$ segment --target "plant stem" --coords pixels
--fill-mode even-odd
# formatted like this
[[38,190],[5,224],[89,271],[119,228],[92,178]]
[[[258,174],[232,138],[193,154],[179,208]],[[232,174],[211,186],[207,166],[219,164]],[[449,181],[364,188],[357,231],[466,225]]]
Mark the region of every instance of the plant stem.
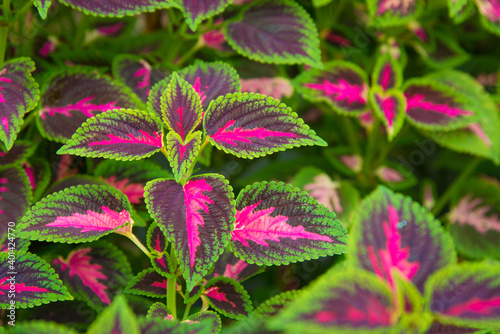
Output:
[[196,43],[197,44],[194,44],[192,48],[187,51],[175,64],[175,65],[179,67],[186,61],[195,53],[202,47],[204,46],[204,42],[202,37],[200,37]]
[[341,116],[342,122],[344,124],[342,124],[345,129],[347,137],[347,140],[350,146],[353,147],[356,153],[361,156],[361,147],[356,133],[353,126],[352,121],[349,117],[345,116]]
[[190,310],[193,303],[188,303],[185,309],[182,320],[180,321],[182,321],[186,320],[189,315]]
[[368,139],[368,146],[365,155],[363,163],[363,172],[367,179],[370,179],[373,160],[377,151],[378,142],[380,131],[380,121],[376,118],[370,131]]
[[[177,319],[176,304],[176,290],[177,276],[173,277],[175,278],[168,278],[167,283],[167,307],[172,313],[173,319],[175,320]],[[171,245],[170,256],[171,260],[176,260],[175,253],[174,245],[173,244]],[[172,261],[172,265],[176,268],[176,262]]]
[[127,237],[140,249],[150,258],[154,257],[153,256],[149,251],[138,239],[134,234],[130,232],[131,233],[122,234],[125,235]]
[[461,172],[459,175],[440,198],[434,207],[431,212],[435,217],[439,214],[448,203],[451,199],[452,195],[457,191],[460,186],[474,171],[481,162],[483,158],[476,157],[470,161],[467,165]]
[[31,1],[29,1],[17,12],[16,13],[14,17],[14,22],[18,20],[20,18],[26,15],[27,12],[31,9],[33,5]]
[[10,0],[4,0],[2,10],[3,11],[2,22],[0,22],[0,68],[4,66],[5,57],[7,46],[8,34],[10,23],[10,13],[11,15],[10,6]]

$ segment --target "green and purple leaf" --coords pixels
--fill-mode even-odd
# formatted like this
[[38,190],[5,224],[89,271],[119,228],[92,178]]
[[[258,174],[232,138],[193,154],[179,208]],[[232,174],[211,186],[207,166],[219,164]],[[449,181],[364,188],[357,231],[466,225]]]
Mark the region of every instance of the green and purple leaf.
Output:
[[247,262],[262,265],[279,265],[337,254],[345,253],[347,237],[346,231],[335,217],[334,213],[318,203],[307,193],[284,183],[270,182],[262,182],[248,186],[239,193],[236,202],[236,220],[232,236],[231,247],[236,255]]
[[272,297],[261,304],[255,309],[254,314],[259,317],[270,317],[275,316],[279,312],[299,295],[299,291],[295,290],[290,290]]
[[177,0],[181,10],[182,10],[186,19],[188,25],[192,31],[196,31],[197,26],[205,19],[212,17],[217,14],[221,13],[224,9],[231,1],[229,0]]
[[52,268],[44,260],[33,254],[29,253],[21,254],[17,253],[13,261],[8,252],[0,252],[0,308],[5,309],[13,304],[15,308],[26,308],[57,301],[72,300],[73,298],[68,292],[66,288]]
[[372,84],[376,85],[381,87],[383,91],[387,91],[387,90],[400,87],[403,81],[403,77],[402,68],[398,61],[392,57],[388,52],[379,56],[376,63],[372,76]]
[[427,331],[426,334],[444,334],[442,333],[451,334],[487,334],[492,332],[486,331],[478,331],[478,329],[477,328],[473,328],[453,325],[448,324],[446,325],[436,321],[431,326]]
[[97,318],[88,328],[87,334],[140,334],[139,326],[136,319],[136,316],[127,304],[126,298],[122,295],[118,295],[113,301],[111,305],[105,308],[103,312],[99,314]]
[[147,237],[147,243],[148,247],[154,256],[151,260],[153,266],[157,272],[166,277],[172,277],[174,270],[170,260],[170,256],[166,250],[167,244],[165,235],[155,222],[149,226]]
[[428,276],[447,265],[455,263],[456,257],[452,240],[444,231],[439,222],[422,207],[409,198],[391,191],[380,185],[374,192],[361,202],[354,220],[354,231],[350,251],[350,259],[355,266],[374,273],[385,281],[394,289],[396,284],[395,279],[396,272],[405,280],[410,281],[422,292]]
[[64,146],[59,149],[58,154],[73,154],[86,157],[101,158],[101,157],[119,160],[134,160],[146,158],[159,151],[163,146],[163,135],[161,121],[153,114],[138,110],[126,109],[118,109],[105,112],[89,119],[79,127],[74,135],[68,140]]
[[369,88],[366,74],[363,70],[353,63],[342,61],[334,61],[326,64],[324,70],[312,69],[304,72],[294,79],[294,83],[299,93],[306,99],[312,102],[325,102],[331,106],[335,111],[343,115],[352,116],[357,116],[366,111],[368,100],[368,94]]
[[75,186],[52,194],[41,200],[26,213],[18,227],[21,231],[20,236],[24,238],[57,242],[73,243],[93,241],[112,232],[123,234],[130,233],[133,222],[130,215],[130,205],[125,195],[110,186],[86,185]]
[[[388,140],[392,141],[402,128],[404,123],[406,111],[406,97],[398,90],[393,90],[383,91],[378,86],[370,90],[369,100],[376,116],[381,120],[385,127],[387,134]],[[377,132],[377,129],[373,130]]]
[[166,145],[168,158],[176,181],[177,183],[183,176],[188,175],[189,169],[196,158],[199,152],[201,144],[202,133],[198,131],[187,136],[184,141],[174,132],[169,132],[167,135],[167,141]]
[[373,21],[378,26],[393,26],[405,24],[419,16],[423,10],[424,5],[424,1],[418,0],[367,0],[368,8]]
[[206,284],[205,289],[203,293],[210,303],[210,305],[220,313],[228,317],[235,319],[243,319],[247,317],[252,310],[252,307],[249,296],[245,289],[237,282],[229,278],[221,277],[213,279]]
[[157,179],[148,183],[146,187],[146,202],[149,212],[164,233],[167,239],[174,244],[178,260],[184,268],[183,275],[187,282],[188,291],[207,273],[213,264],[223,252],[230,236],[235,214],[233,194],[227,180],[220,175],[214,174],[207,174],[191,178],[184,186],[170,179]]
[[475,2],[481,15],[481,20],[485,28],[493,33],[500,36],[500,2],[497,0],[479,0]]
[[218,314],[214,312],[210,311],[206,311],[198,313],[192,315],[188,317],[188,321],[190,321],[193,323],[202,322],[211,325],[209,326],[210,330],[206,333],[209,334],[218,334],[221,330],[222,325],[221,320]]
[[137,98],[134,99],[127,88],[103,75],[93,71],[75,68],[55,72],[51,77],[47,79],[43,87],[37,121],[40,130],[47,138],[63,143],[72,136],[81,125],[88,118],[109,110],[124,108],[136,108],[140,102]]
[[163,277],[163,276],[156,272],[154,268],[150,268],[142,271],[129,282],[125,290],[125,292],[137,295],[141,295],[151,297],[155,297],[162,298],[166,297],[167,293],[167,278]]
[[39,91],[38,86],[31,74],[35,69],[35,64],[31,59],[24,57],[16,58],[6,62],[0,70],[0,139],[5,145],[8,151],[12,147],[23,122],[24,115],[33,109],[37,104],[39,97]]
[[170,310],[168,309],[166,305],[160,302],[155,302],[149,309],[146,317],[149,318],[159,318],[163,320],[174,321],[173,317]]
[[97,16],[119,17],[136,15],[145,12],[151,12],[158,9],[176,6],[176,2],[173,0],[131,0],[104,2],[99,1],[73,0],[61,0],[61,2],[81,11],[86,14]]
[[225,277],[233,279],[240,282],[263,271],[264,269],[263,267],[253,264],[247,262],[238,258],[231,252],[226,252],[220,256],[219,260],[215,263],[213,272],[209,275],[204,278],[209,280],[209,279],[217,277]]
[[125,287],[132,277],[132,273],[127,259],[123,253],[114,246],[110,244],[102,242],[98,242],[90,245],[80,247],[70,252],[66,258],[60,256],[53,261],[53,265],[59,276],[66,285],[73,296],[77,299],[85,301],[91,308],[99,311],[105,306],[111,304],[112,299]]
[[227,153],[233,154],[239,157],[251,159],[294,147],[306,145],[315,145],[326,146],[325,142],[320,138],[288,107],[277,100],[256,93],[236,93],[220,97],[210,104],[203,120],[203,126],[210,142]]
[[10,241],[8,237],[3,240],[3,242],[0,242],[0,252],[4,252],[6,253],[10,251],[11,250],[13,250],[19,254],[27,252],[30,244],[30,240],[17,237]]
[[19,164],[25,161],[32,155],[36,148],[36,144],[35,143],[22,140],[17,140],[14,144],[11,149],[6,152],[0,151],[0,166],[4,166],[10,164]]
[[284,64],[304,64],[319,68],[323,68],[319,47],[319,37],[317,28],[309,14],[293,0],[265,0],[263,1],[256,1],[244,10],[241,16],[224,26],[223,31],[227,41],[237,52],[253,60],[267,63]]

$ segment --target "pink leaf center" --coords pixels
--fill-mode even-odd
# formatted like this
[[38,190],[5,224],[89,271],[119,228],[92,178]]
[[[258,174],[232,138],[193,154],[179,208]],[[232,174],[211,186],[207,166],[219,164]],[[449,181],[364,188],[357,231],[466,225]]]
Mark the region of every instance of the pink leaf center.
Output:
[[307,87],[315,90],[322,91],[328,96],[333,96],[334,100],[337,101],[347,100],[349,104],[350,103],[359,102],[357,103],[366,104],[366,95],[367,87],[365,84],[361,85],[352,85],[348,82],[343,79],[339,79],[337,84],[333,83],[326,79],[324,79],[322,84],[308,83],[304,85]]
[[211,136],[215,141],[220,142],[224,142],[231,145],[237,145],[236,141],[247,143],[252,143],[252,139],[265,139],[271,137],[287,137],[292,138],[297,136],[294,134],[280,131],[276,131],[268,130],[264,128],[256,128],[248,129],[238,128],[234,128],[231,130],[227,129],[234,125],[235,121],[231,120],[223,127],[219,129],[216,133]]
[[56,114],[60,114],[68,117],[72,117],[70,111],[79,111],[87,117],[91,117],[95,116],[96,112],[104,112],[110,110],[119,109],[115,101],[110,102],[103,104],[93,104],[89,102],[96,96],[92,95],[91,96],[84,98],[76,103],[60,107],[54,107],[46,106],[40,110],[40,117],[45,120],[47,114],[53,118]]

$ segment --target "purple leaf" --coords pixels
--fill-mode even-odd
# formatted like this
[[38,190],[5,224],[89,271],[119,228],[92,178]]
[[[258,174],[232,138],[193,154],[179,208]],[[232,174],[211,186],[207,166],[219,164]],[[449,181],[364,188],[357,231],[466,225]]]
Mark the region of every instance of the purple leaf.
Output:
[[169,254],[166,250],[167,244],[165,236],[163,232],[155,222],[149,226],[147,237],[147,243],[148,247],[155,256],[151,258],[152,265],[156,270],[157,272],[166,277],[174,277],[174,269],[171,263]]
[[122,252],[112,245],[103,242],[99,242],[89,245],[80,247],[70,252],[66,258],[60,256],[53,261],[54,268],[75,298],[86,302],[90,307],[99,311],[105,306],[111,304],[111,300],[124,288],[132,277],[131,270],[127,259]]
[[406,100],[404,95],[400,92],[396,90],[390,90],[386,92],[376,88],[370,91],[370,102],[377,117],[381,119],[386,129],[389,141],[392,141],[402,128],[404,122],[406,109]]
[[[440,224],[422,207],[401,195],[395,193],[380,185],[376,191],[366,198],[358,208],[357,214],[354,220],[355,232],[350,250],[350,256],[356,265],[375,274],[388,282],[391,287],[395,289],[395,277],[396,273],[404,279],[415,284],[421,292],[428,276],[443,267],[456,261],[456,256],[451,238],[444,232]],[[357,249],[354,245],[358,245]]]
[[237,156],[250,159],[294,147],[305,145],[315,145],[326,146],[325,142],[320,138],[288,107],[277,100],[253,93],[236,93],[220,97],[214,102],[210,104],[203,121],[203,126],[210,142],[220,149]]
[[210,311],[203,311],[205,312],[196,313],[188,317],[188,321],[190,321],[194,324],[199,322],[202,323],[206,324],[210,324],[210,326],[206,326],[211,329],[208,332],[207,330],[207,334],[216,334],[220,333],[222,325],[221,320],[218,314],[214,312]]
[[319,204],[305,192],[284,183],[264,182],[247,186],[238,196],[236,203],[236,220],[232,236],[232,249],[238,257],[252,263],[260,265],[279,265],[316,258],[323,256],[343,253],[346,249],[345,244],[347,238],[346,231],[335,218],[335,214]]
[[294,81],[300,94],[312,102],[326,102],[336,111],[344,115],[352,116],[356,116],[364,112],[366,108],[368,100],[368,93],[369,87],[365,72],[355,64],[343,61],[334,61],[326,64],[323,70],[312,69],[302,73]]
[[401,86],[403,79],[402,69],[401,66],[390,54],[387,53],[380,56],[377,60],[372,76],[373,76],[372,83],[381,87],[383,91],[395,88],[399,88]]
[[426,333],[427,334],[464,334],[481,333],[483,332],[478,332],[478,328],[473,328],[451,325],[446,325],[436,321],[431,326]]
[[31,59],[24,57],[20,58],[16,58],[6,62],[0,70],[0,139],[5,145],[8,151],[12,147],[23,122],[23,116],[35,107],[39,98],[39,91],[38,86],[31,74],[35,69],[35,64]]
[[215,277],[225,277],[233,279],[240,282],[263,271],[263,267],[258,266],[254,264],[249,263],[236,257],[232,252],[225,252],[219,259],[215,264],[213,272],[209,275],[204,278],[208,280]]
[[174,244],[178,260],[184,268],[183,275],[187,282],[188,292],[192,289],[196,282],[204,276],[223,251],[229,238],[232,225],[234,221],[234,210],[232,189],[221,175],[213,174],[192,177],[184,186],[170,179],[157,179],[148,183],[146,187],[146,204],[151,215],[165,234],[167,239]]
[[131,95],[127,88],[108,78],[94,71],[72,68],[57,72],[47,79],[43,88],[38,119],[38,125],[43,134],[50,139],[60,142],[64,142],[72,136],[84,121],[88,118],[109,110],[124,108],[133,108],[140,104],[139,100],[132,99]]
[[481,15],[481,20],[485,28],[494,33],[500,36],[500,2],[497,0],[479,0],[475,2]]
[[206,296],[210,303],[218,312],[223,314],[228,317],[235,319],[242,319],[248,316],[249,312],[252,312],[252,307],[248,293],[245,290],[239,283],[231,279],[222,277],[217,277],[208,282],[203,293]]
[[59,149],[58,154],[73,154],[86,157],[99,157],[110,158],[118,160],[133,160],[142,159],[148,157],[157,152],[163,147],[163,134],[160,120],[153,114],[138,110],[126,109],[119,109],[105,112],[89,119],[79,127],[71,139],[67,141],[65,145]]
[[157,297],[159,298],[166,297],[167,291],[167,279],[158,273],[152,267],[141,272],[130,281],[125,290],[125,292],[130,293],[137,295],[141,295],[151,297]]
[[173,317],[170,311],[165,304],[158,302],[157,302],[152,305],[148,311],[147,318],[159,318],[163,320],[172,321],[174,321]]
[[423,1],[417,0],[368,0],[367,3],[370,14],[375,24],[382,26],[392,26],[405,24],[419,16],[423,9]]
[[[73,298],[68,292],[53,269],[42,259],[35,255],[28,253],[21,254],[17,253],[13,261],[7,252],[0,252],[0,308],[7,309],[14,302],[14,308],[24,308],[36,306],[54,301],[72,300]],[[14,291],[14,296],[11,295]]]
[[183,142],[179,136],[173,132],[169,132],[167,135],[167,155],[176,181],[178,182],[183,176],[188,175],[189,169],[196,158],[199,152],[201,144],[202,133],[198,131],[191,134]]
[[231,1],[227,0],[178,0],[180,7],[183,12],[186,19],[188,25],[192,31],[195,31],[199,23],[205,19],[209,18],[223,11],[224,9]]
[[101,16],[120,17],[127,16],[131,16],[145,12],[151,12],[157,9],[177,6],[174,0],[127,0],[107,2],[94,1],[90,2],[86,0],[61,0],[61,2],[79,10],[86,14]]
[[239,53],[253,60],[269,63],[282,64],[305,64],[319,68],[323,67],[319,50],[319,38],[317,29],[308,12],[291,0],[266,0],[255,2],[243,11],[242,16],[224,26],[223,31],[229,44]]
[[0,166],[4,166],[10,164],[18,164],[26,161],[28,157],[32,155],[36,148],[36,143],[21,140],[17,140],[10,150],[6,152],[0,151]]
[[19,236],[33,240],[43,240],[57,242],[74,243],[92,241],[112,232],[123,234],[130,233],[133,222],[130,216],[130,205],[126,197],[113,188],[108,186],[86,185],[75,186],[47,196],[33,206],[23,218],[18,228],[22,231]]

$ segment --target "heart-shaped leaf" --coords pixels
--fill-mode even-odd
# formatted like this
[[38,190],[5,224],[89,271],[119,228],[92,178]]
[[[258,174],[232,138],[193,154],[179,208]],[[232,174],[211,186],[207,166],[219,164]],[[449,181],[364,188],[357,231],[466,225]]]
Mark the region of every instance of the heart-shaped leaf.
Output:
[[13,305],[13,308],[26,308],[57,301],[72,300],[73,298],[68,292],[66,288],[52,268],[42,259],[32,253],[16,254],[14,260],[8,252],[0,252],[0,307],[5,310]]
[[110,158],[118,160],[134,160],[146,158],[159,151],[163,146],[163,135],[161,123],[154,114],[150,114],[144,111],[128,109],[122,109],[108,111],[91,118],[84,122],[81,126],[66,144],[58,150],[57,154],[72,154],[87,157],[99,157]]
[[31,74],[35,69],[35,64],[31,59],[24,57],[16,58],[6,62],[0,70],[0,139],[5,145],[8,151],[12,147],[23,122],[23,116],[35,107],[39,98],[39,91],[38,86]]
[[318,258],[324,256],[340,254],[346,251],[346,244],[347,238],[346,231],[339,221],[335,219],[335,214],[316,202],[309,194],[284,183],[270,182],[262,182],[248,186],[239,193],[236,202],[236,220],[234,230],[232,234],[232,249],[238,257],[252,263],[260,265],[278,265]]
[[213,308],[228,317],[235,319],[242,319],[248,316],[249,312],[253,311],[249,296],[245,289],[237,281],[223,277],[217,277],[208,282],[203,293],[207,298]]
[[125,292],[133,294],[146,296],[151,297],[156,297],[161,298],[166,297],[167,293],[167,279],[158,273],[152,267],[141,272],[130,281],[127,286]]
[[220,149],[237,156],[250,159],[294,147],[306,145],[315,145],[326,146],[325,142],[320,138],[288,107],[277,100],[256,93],[236,93],[220,97],[210,104],[203,121],[203,126],[210,142]]
[[93,309],[99,311],[105,306],[111,304],[112,299],[124,288],[132,277],[131,269],[127,259],[123,253],[110,243],[99,242],[77,248],[68,254],[66,258],[60,256],[53,261],[54,268],[71,293],[76,299],[85,301]]
[[398,61],[392,57],[388,52],[379,56],[375,65],[372,76],[372,81],[373,85],[377,85],[381,87],[384,91],[395,88],[399,88],[403,81],[403,77],[402,68]]
[[481,15],[481,21],[484,27],[493,33],[500,35],[500,3],[496,0],[479,0],[475,2]]
[[413,282],[422,293],[427,277],[441,268],[456,261],[456,256],[453,243],[449,235],[445,233],[440,224],[422,207],[409,198],[394,193],[381,185],[373,193],[363,200],[358,209],[354,221],[354,231],[349,255],[353,264],[377,275],[388,282],[391,287],[395,288],[395,275],[397,274],[406,280]]
[[177,0],[180,6],[180,8],[183,12],[186,19],[188,25],[192,31],[195,31],[199,23],[205,19],[209,18],[223,11],[224,9],[231,1],[227,0]]
[[89,327],[87,333],[88,334],[142,334],[139,330],[139,326],[137,322],[136,317],[133,312],[127,304],[127,301],[123,295],[118,295],[113,301],[111,305],[105,308],[103,312],[99,314],[97,318]]
[[208,174],[193,177],[184,186],[170,179],[159,179],[149,182],[146,187],[146,204],[151,215],[165,234],[166,238],[175,245],[178,260],[184,269],[183,275],[187,282],[188,292],[206,274],[213,264],[223,252],[230,236],[231,227],[234,222],[234,200],[232,189],[221,175],[215,174]]
[[61,0],[61,2],[79,10],[86,14],[101,16],[120,17],[127,16],[131,16],[145,12],[151,12],[157,9],[176,6],[175,0],[126,0],[107,2],[94,1],[90,2],[85,0]]
[[56,242],[73,243],[92,241],[112,232],[126,234],[130,232],[133,222],[130,216],[130,205],[125,195],[109,186],[87,185],[82,185],[68,188],[47,196],[30,209],[24,216],[18,227],[21,231],[20,236],[34,240],[43,240]]
[[191,134],[183,141],[178,135],[173,132],[169,132],[167,135],[167,155],[176,181],[178,182],[183,176],[187,175],[188,171],[200,150],[202,133],[198,131]]
[[388,140],[391,141],[398,134],[402,127],[404,122],[406,111],[406,98],[400,91],[396,90],[383,91],[378,86],[370,90],[370,103],[377,117],[382,120],[387,132]]
[[326,102],[336,111],[343,115],[352,116],[357,116],[365,111],[368,100],[368,92],[369,88],[366,73],[355,64],[343,61],[334,61],[326,64],[323,70],[312,69],[304,72],[293,80],[298,91],[306,99],[312,102]]
[[263,0],[256,1],[245,10],[241,16],[225,25],[223,31],[227,41],[237,52],[253,60],[269,63],[284,64],[305,64],[315,67],[322,68],[322,64],[319,49],[319,37],[317,29],[309,14],[293,0]]
[[167,243],[164,232],[160,229],[156,223],[152,223],[149,228],[147,235],[147,244],[149,249],[155,256],[151,258],[152,265],[156,270],[157,272],[166,277],[174,277],[173,273],[174,269],[170,260],[170,255],[166,252]]
[[367,0],[367,3],[370,15],[377,26],[389,26],[402,25],[416,18],[422,13],[424,5],[424,1],[418,0]]

